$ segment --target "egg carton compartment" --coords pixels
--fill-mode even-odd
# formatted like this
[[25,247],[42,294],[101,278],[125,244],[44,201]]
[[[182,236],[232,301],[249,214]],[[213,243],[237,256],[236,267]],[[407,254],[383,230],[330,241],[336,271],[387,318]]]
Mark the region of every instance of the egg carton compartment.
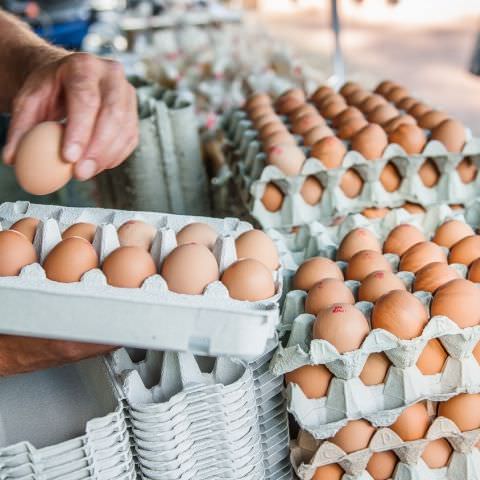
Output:
[[[18,277],[4,277],[0,279],[1,301],[3,312],[0,329],[3,333],[67,339],[162,350],[191,351],[199,354],[216,355],[225,354],[254,359],[264,351],[268,339],[274,338],[278,317],[278,300],[282,291],[281,269],[273,274],[277,289],[274,297],[260,302],[241,301],[230,298],[226,287],[219,281],[210,284],[202,295],[184,295],[170,292],[161,275],[155,275],[147,279],[140,289],[125,289],[109,286],[103,273],[98,269],[87,272],[79,283],[63,284],[48,280],[42,267],[37,263],[24,268]],[[101,261],[119,245],[116,229],[127,220],[142,220],[155,226],[158,231],[150,251],[158,266],[176,245],[175,232],[192,221],[203,222],[213,227],[219,234],[214,250],[221,271],[236,260],[234,238],[252,227],[235,219],[217,219],[98,209],[86,209],[44,206],[19,202],[0,205],[0,224],[5,229],[21,218],[34,217],[41,220],[34,243],[41,262],[60,240],[63,229],[77,222],[89,222],[99,225],[93,242]],[[28,291],[29,301],[20,315],[15,307]],[[104,318],[115,318],[106,326]],[[58,315],[62,315],[62,322],[55,321]]]

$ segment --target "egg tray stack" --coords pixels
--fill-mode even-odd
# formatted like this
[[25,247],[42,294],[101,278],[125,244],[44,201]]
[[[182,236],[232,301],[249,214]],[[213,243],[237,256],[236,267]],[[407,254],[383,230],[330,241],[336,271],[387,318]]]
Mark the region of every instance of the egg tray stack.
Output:
[[[402,147],[396,144],[388,145],[381,158],[372,162],[356,151],[348,151],[339,168],[328,169],[321,161],[310,156],[310,148],[302,145],[302,136],[294,135],[298,145],[302,147],[307,159],[298,175],[288,176],[275,165],[265,165],[266,157],[256,131],[244,110],[235,110],[224,116],[223,126],[228,142],[226,146],[234,178],[246,206],[255,218],[265,227],[281,227],[301,225],[316,220],[325,220],[337,215],[361,211],[370,207],[397,207],[408,201],[427,206],[440,203],[464,203],[474,198],[480,186],[480,176],[476,175],[469,183],[464,183],[458,173],[457,166],[466,159],[478,167],[480,163],[480,140],[475,138],[467,130],[467,141],[461,153],[448,152],[443,144],[435,140],[428,141],[421,154],[408,155]],[[343,175],[351,169],[364,181],[360,195],[350,199],[340,187]],[[320,201],[313,205],[306,202],[301,193],[307,177],[316,177],[323,189]],[[282,204],[278,211],[268,211],[262,200],[268,185],[272,183],[279,188],[284,196]],[[397,191],[388,192],[383,186],[380,177],[386,165],[392,163],[402,179]],[[425,186],[418,171],[427,160],[433,162],[439,174],[438,182],[432,187]],[[287,117],[282,116],[283,123],[291,130]],[[349,143],[345,141],[345,146],[349,149]]]
[[[208,285],[203,295],[182,295],[170,291],[161,275],[152,275],[139,289],[123,289],[107,285],[105,275],[98,269],[87,272],[79,283],[65,284],[48,280],[40,263],[25,266],[18,277],[0,277],[0,303],[2,310],[0,329],[1,333],[67,339],[154,349],[184,351],[214,356],[229,355],[253,359],[265,352],[268,339],[273,339],[279,319],[278,302],[282,289],[281,269],[274,273],[277,291],[273,298],[259,302],[250,302],[231,299],[225,286],[218,281]],[[32,217],[40,220],[34,242],[41,264],[49,252],[61,239],[61,231],[74,223],[89,222],[98,225],[93,243],[101,263],[108,254],[119,246],[117,228],[129,219],[142,220],[155,226],[158,231],[151,249],[152,255],[159,267],[165,257],[176,245],[175,232],[192,221],[204,222],[220,233],[214,251],[221,271],[236,260],[235,237],[250,228],[250,224],[234,219],[218,219],[98,209],[86,209],[36,205],[25,202],[5,203],[0,206],[0,224],[4,230],[21,218]],[[113,319],[106,324],[104,318]],[[21,313],[17,308],[22,303]]]

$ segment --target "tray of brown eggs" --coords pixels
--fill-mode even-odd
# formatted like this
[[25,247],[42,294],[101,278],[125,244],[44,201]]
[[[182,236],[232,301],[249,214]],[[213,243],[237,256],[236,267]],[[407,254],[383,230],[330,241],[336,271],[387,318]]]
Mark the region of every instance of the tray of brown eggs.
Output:
[[[291,291],[286,295],[282,315],[282,329],[291,331],[288,339],[277,351],[272,361],[271,370],[278,375],[286,374],[288,407],[300,425],[319,439],[331,436],[350,420],[366,418],[375,423],[386,421],[392,423],[405,407],[421,400],[442,401],[462,392],[480,393],[480,297],[479,292],[480,238],[462,216],[447,207],[437,207],[423,217],[391,214],[371,224],[355,224],[360,216],[353,216],[337,226],[327,227],[317,237],[319,254],[304,261],[294,275]],[[480,210],[480,204],[470,207],[470,218],[474,218]]]
[[290,89],[274,101],[268,94],[256,93],[248,99],[243,109],[232,112],[225,118],[224,128],[229,139],[229,157],[239,187],[254,216],[265,226],[297,225],[341,213],[358,211],[371,206],[396,207],[408,200],[426,206],[441,202],[462,203],[474,197],[479,185],[477,170],[480,153],[480,140],[473,138],[470,130],[446,114],[412,97],[406,89],[393,82],[386,81],[379,84],[373,93],[350,81],[337,92],[326,86],[319,87],[308,99],[301,89]]
[[279,317],[278,302],[282,289],[281,263],[275,244],[266,234],[237,219],[217,219],[113,210],[72,208],[36,205],[26,202],[4,203],[0,208],[0,307],[2,311],[0,329],[1,333],[89,341],[99,343],[165,350],[188,351],[199,354],[217,355],[222,354],[251,358],[262,354],[269,339],[274,337]]

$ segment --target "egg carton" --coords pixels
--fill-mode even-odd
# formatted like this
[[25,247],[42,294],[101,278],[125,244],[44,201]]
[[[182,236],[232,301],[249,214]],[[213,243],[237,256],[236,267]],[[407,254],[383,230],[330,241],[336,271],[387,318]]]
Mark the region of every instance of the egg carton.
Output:
[[[3,312],[0,327],[2,333],[66,339],[163,350],[190,351],[198,354],[217,355],[225,354],[252,359],[263,353],[268,339],[274,338],[279,316],[278,303],[282,290],[281,269],[273,273],[277,292],[272,298],[259,302],[250,302],[231,299],[225,286],[219,280],[207,286],[203,295],[182,295],[170,291],[160,274],[147,279],[140,289],[125,289],[109,286],[103,273],[98,269],[87,272],[79,283],[64,284],[48,280],[42,267],[38,263],[25,267],[18,277],[0,277],[1,305]],[[99,209],[87,209],[34,205],[26,202],[4,203],[0,208],[0,225],[5,229],[18,220],[30,216],[41,220],[34,242],[41,263],[61,238],[61,231],[66,227],[77,222],[90,222],[99,225],[93,242],[101,261],[120,245],[116,229],[128,219],[144,220],[158,229],[151,251],[158,267],[176,245],[175,232],[192,221],[204,222],[213,227],[219,234],[214,250],[221,272],[236,260],[235,237],[250,229],[250,224],[234,219],[218,219]],[[20,315],[17,307],[20,301],[24,306]],[[23,302],[26,291],[29,296],[29,303]],[[116,319],[105,323],[106,318]],[[56,321],[60,314],[62,322]]]
[[[311,480],[318,467],[338,462],[345,472],[341,480],[373,480],[370,474],[365,469],[374,452],[393,451],[399,459],[391,480],[421,480],[425,479],[452,480],[477,480],[480,475],[480,452],[476,446],[480,437],[480,429],[465,432],[461,432],[452,421],[444,417],[437,417],[429,428],[424,439],[408,442],[404,442],[394,431],[387,427],[378,429],[371,439],[368,448],[348,454],[335,444],[328,441],[320,442],[316,441],[305,432],[301,432],[297,440],[292,441],[291,460],[296,474],[300,480]],[[453,450],[452,454],[446,467],[434,469],[429,468],[421,457],[429,442],[442,438],[447,439]]]

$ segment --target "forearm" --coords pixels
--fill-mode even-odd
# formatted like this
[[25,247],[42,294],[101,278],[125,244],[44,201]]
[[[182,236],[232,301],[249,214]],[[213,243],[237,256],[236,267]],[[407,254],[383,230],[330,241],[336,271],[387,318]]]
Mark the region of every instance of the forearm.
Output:
[[0,11],[0,84],[0,112],[10,112],[13,99],[23,84],[29,73],[38,67],[44,65],[68,55],[68,51],[52,46],[37,36],[23,23],[7,13]]

